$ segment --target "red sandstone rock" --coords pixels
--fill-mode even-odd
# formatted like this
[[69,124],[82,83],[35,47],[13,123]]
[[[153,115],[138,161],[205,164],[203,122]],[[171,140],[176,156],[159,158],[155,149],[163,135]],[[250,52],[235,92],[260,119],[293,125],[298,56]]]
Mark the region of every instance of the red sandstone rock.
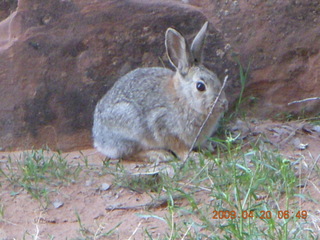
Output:
[[[174,27],[191,38],[197,31],[206,19],[200,11],[187,5],[154,2],[114,1],[64,1],[20,0],[17,9],[0,23],[0,93],[1,97],[0,110],[0,148],[5,149],[39,147],[46,145],[53,149],[69,150],[91,146],[91,128],[94,108],[96,103],[113,84],[118,77],[137,67],[152,66],[164,66],[170,67],[165,57],[164,38],[165,30],[169,27]],[[211,25],[207,51],[208,61],[218,64],[208,64],[214,71],[222,73],[228,65],[235,66],[226,58],[224,62],[217,58],[215,50],[223,45],[222,39],[218,32]]]
[[0,6],[0,54],[0,149],[40,147],[47,144],[54,149],[69,150],[91,146],[91,135],[92,113],[96,103],[120,76],[137,67],[162,66],[170,67],[164,52],[164,33],[167,27],[174,27],[191,38],[207,17],[211,23],[205,51],[206,57],[206,65],[218,74],[222,80],[226,73],[229,77],[227,92],[230,103],[238,97],[239,90],[238,69],[234,58],[236,54],[245,68],[251,61],[250,74],[245,93],[246,98],[253,97],[255,101],[245,101],[242,107],[256,117],[273,117],[286,113],[297,113],[305,111],[315,115],[320,113],[320,100],[287,106],[289,102],[305,98],[320,96],[320,1],[286,0],[282,1],[268,0],[231,1],[191,0],[161,1],[157,0],[97,1],[86,0],[68,1],[19,0],[17,10],[13,13],[14,6],[4,2]]

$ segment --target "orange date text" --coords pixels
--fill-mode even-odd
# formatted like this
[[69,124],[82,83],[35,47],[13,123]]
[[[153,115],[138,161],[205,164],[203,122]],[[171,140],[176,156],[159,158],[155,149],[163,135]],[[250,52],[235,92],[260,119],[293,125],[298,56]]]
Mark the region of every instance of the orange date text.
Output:
[[243,211],[239,214],[237,211],[231,210],[232,211],[227,210],[223,210],[217,211],[215,210],[211,213],[213,214],[212,219],[234,219],[239,218],[246,219],[251,218],[266,219],[278,218],[276,219],[289,219],[290,217],[294,217],[300,219],[306,219],[309,213],[305,210],[300,210],[296,212],[291,211],[287,210],[282,211],[280,210],[275,212],[260,210],[262,211]]

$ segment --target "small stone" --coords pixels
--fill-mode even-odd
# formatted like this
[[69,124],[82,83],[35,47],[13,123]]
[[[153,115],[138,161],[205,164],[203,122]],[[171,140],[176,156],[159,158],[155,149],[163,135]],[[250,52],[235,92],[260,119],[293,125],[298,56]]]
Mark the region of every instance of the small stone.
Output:
[[308,144],[304,144],[302,142],[298,147],[299,150],[304,150],[308,148]]
[[295,138],[293,141],[293,143],[295,147],[296,148],[300,150],[305,150],[308,146],[307,142],[306,144],[302,143],[301,142],[299,138]]
[[320,125],[315,125],[312,130],[316,131],[316,132],[320,133]]
[[88,187],[92,185],[93,181],[90,179],[91,180],[87,180],[85,183],[85,186]]
[[101,191],[107,191],[110,187],[110,185],[106,183],[103,183],[100,188]]
[[53,205],[55,209],[57,209],[63,206],[64,204],[64,203],[60,201],[56,201],[52,203],[54,204]]

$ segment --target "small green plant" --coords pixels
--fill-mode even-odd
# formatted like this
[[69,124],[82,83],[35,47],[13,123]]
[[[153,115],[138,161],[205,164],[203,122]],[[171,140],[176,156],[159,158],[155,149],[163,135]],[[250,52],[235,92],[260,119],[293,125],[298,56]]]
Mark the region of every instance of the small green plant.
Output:
[[243,96],[247,83],[249,75],[250,67],[250,61],[249,63],[247,67],[248,68],[244,68],[239,59],[240,58],[234,58],[237,63],[239,67],[239,73],[240,91],[238,99],[232,107],[230,105],[229,109],[232,109],[232,113],[229,114],[220,120],[220,127],[218,130],[218,135],[222,135],[220,130],[224,129],[224,125],[228,124],[231,120],[235,118],[240,116],[245,119],[245,113],[241,110],[241,106],[244,101],[248,101],[252,104],[254,104],[257,100],[258,99],[252,96],[251,96],[247,99],[244,100]]
[[0,222],[6,221],[4,219],[5,208],[4,204],[1,203],[0,206]]
[[239,59],[237,59],[237,62],[239,66],[239,73],[240,83],[241,89],[240,87],[240,92],[236,109],[238,110],[238,109],[242,102],[243,98],[243,94],[247,83],[248,77],[250,66],[251,65],[250,62],[245,70],[242,65]]
[[75,216],[76,214],[77,221],[79,225],[79,231],[82,236],[85,236],[91,232],[83,225],[83,224],[80,216],[78,212],[76,210],[75,212]]
[[122,224],[120,223],[118,224],[114,227],[106,232],[104,231],[105,227],[104,225],[99,224],[97,228],[92,230],[84,225],[78,212],[76,210],[75,212],[76,217],[79,225],[79,230],[81,237],[74,239],[77,240],[82,240],[92,239],[96,240],[101,239],[107,239],[104,237],[109,237],[114,234],[115,230]]
[[38,150],[33,150],[29,152],[24,152],[20,158],[15,161],[9,156],[5,169],[0,168],[0,173],[11,183],[16,187],[21,187],[29,193],[34,198],[38,200],[43,208],[46,208],[50,201],[49,196],[55,187],[64,184],[68,184],[75,181],[81,171],[80,165],[70,166],[67,160],[59,153],[54,153],[47,149],[42,149]]
[[233,114],[231,115],[233,116],[235,115],[236,117],[239,113],[241,104],[242,104],[243,100],[243,96],[247,82],[249,76],[250,66],[251,65],[249,61],[249,63],[246,69],[245,69],[241,63],[239,58],[235,58],[235,60],[237,63],[239,67],[239,73],[240,89],[240,93],[237,101],[235,105],[235,110]]

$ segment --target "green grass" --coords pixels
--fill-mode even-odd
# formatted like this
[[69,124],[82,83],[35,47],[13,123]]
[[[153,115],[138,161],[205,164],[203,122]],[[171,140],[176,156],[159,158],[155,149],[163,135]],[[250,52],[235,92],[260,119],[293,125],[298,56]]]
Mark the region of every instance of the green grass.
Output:
[[241,104],[243,100],[243,96],[247,82],[249,74],[250,66],[251,65],[250,62],[245,70],[239,59],[237,59],[236,62],[238,63],[239,67],[239,77],[240,83],[241,89],[240,87],[240,92],[236,106],[236,111],[238,111]]
[[[5,168],[0,168],[0,174],[13,185],[13,189],[19,188],[21,192],[21,188],[28,192],[34,199],[38,200],[41,205],[41,207],[46,208],[50,202],[49,195],[58,186],[75,182],[81,171],[80,165],[74,166],[70,166],[65,158],[59,153],[54,153],[47,149],[42,149],[38,150],[33,150],[29,152],[24,152],[19,159],[13,160],[10,156]],[[16,195],[20,193],[12,190],[11,195]]]
[[5,221],[4,216],[5,211],[5,207],[4,204],[1,203],[0,206],[0,222],[1,222]]
[[[113,188],[115,192],[124,188],[140,193],[148,193],[154,201],[165,198],[165,215],[157,215],[156,208],[146,208],[142,211],[136,211],[136,215],[143,220],[147,218],[156,219],[164,224],[167,230],[159,235],[154,235],[153,229],[143,228],[145,239],[239,239],[270,239],[278,240],[301,239],[319,239],[319,235],[312,222],[312,218],[305,216],[304,208],[299,203],[301,199],[311,200],[309,196],[302,195],[298,187],[301,182],[295,168],[302,159],[292,160],[271,149],[261,140],[250,143],[243,143],[238,138],[229,136],[225,140],[217,139],[211,139],[218,143],[215,153],[204,151],[192,156],[185,164],[175,159],[164,164],[173,169],[173,176],[161,171],[156,174],[131,174],[129,169],[120,162],[115,164],[106,161],[100,166],[92,167],[86,157],[82,155],[84,165],[71,165],[60,153],[56,153],[43,149],[24,152],[18,160],[9,159],[4,167],[0,169],[1,181],[9,181],[13,187],[12,195],[19,194],[21,188],[39,202],[44,209],[50,202],[50,193],[56,190],[57,186],[75,183],[85,169],[98,177],[111,174],[114,176]],[[117,223],[113,226],[97,220],[96,224],[88,227],[84,224],[79,213],[75,212],[80,235],[77,239],[105,239],[116,236],[118,227],[123,223]],[[0,203],[0,220],[4,222],[5,206]],[[319,167],[316,163],[312,169],[314,173],[319,173]]]
[[238,80],[240,84],[240,89],[239,96],[232,106],[229,106],[229,110],[225,115],[220,121],[219,128],[216,134],[216,135],[221,136],[225,134],[224,130],[227,125],[233,120],[237,118],[246,119],[249,104],[252,108],[257,101],[257,97],[250,96],[246,98],[244,98],[244,94],[245,90],[248,80],[250,71],[250,67],[251,63],[249,61],[249,63],[245,69],[242,63],[241,63],[239,58],[235,58],[234,60],[238,65],[239,71],[239,75]]
[[79,232],[81,236],[71,240],[85,240],[92,239],[96,240],[101,239],[106,239],[106,237],[109,237],[114,234],[114,231],[122,224],[120,223],[118,224],[109,230],[105,231],[105,228],[108,227],[104,225],[106,224],[97,224],[97,227],[94,229],[90,229],[90,228],[85,226],[82,222],[82,220],[79,213],[76,211],[75,213],[79,227]]
[[[165,174],[161,175],[163,191],[167,197],[167,214],[165,218],[152,214],[148,217],[157,218],[166,223],[169,230],[163,237],[155,239],[280,239],[319,239],[318,233],[312,229],[312,223],[300,212],[304,209],[298,203],[299,198],[304,197],[298,194],[298,179],[293,168],[295,163],[275,151],[265,149],[262,143],[256,144],[245,152],[241,143],[235,143],[235,139],[230,137],[225,140],[219,142],[218,154],[204,153],[200,155],[198,159],[191,159],[181,168],[181,162],[177,161],[169,163],[175,170],[175,175],[171,179]],[[178,195],[189,202],[186,207],[176,205],[174,196]],[[207,202],[198,202],[197,194],[201,194],[202,198],[207,198]],[[147,239],[153,239],[149,230],[145,229]],[[150,189],[154,188],[151,183]],[[146,182],[145,187],[150,183]]]
[[234,106],[229,107],[230,109],[231,111],[232,109],[230,116],[224,120],[228,120],[227,121],[233,118],[241,116],[242,118],[244,114],[244,112],[242,108],[243,103],[247,103],[249,99],[250,102],[255,102],[254,97],[250,97],[247,99],[244,98],[244,94],[246,86],[248,81],[250,70],[250,64],[251,66],[250,62],[246,68],[245,69],[239,58],[235,58],[235,62],[238,64],[239,70],[239,75],[240,91],[238,99],[235,101]]

